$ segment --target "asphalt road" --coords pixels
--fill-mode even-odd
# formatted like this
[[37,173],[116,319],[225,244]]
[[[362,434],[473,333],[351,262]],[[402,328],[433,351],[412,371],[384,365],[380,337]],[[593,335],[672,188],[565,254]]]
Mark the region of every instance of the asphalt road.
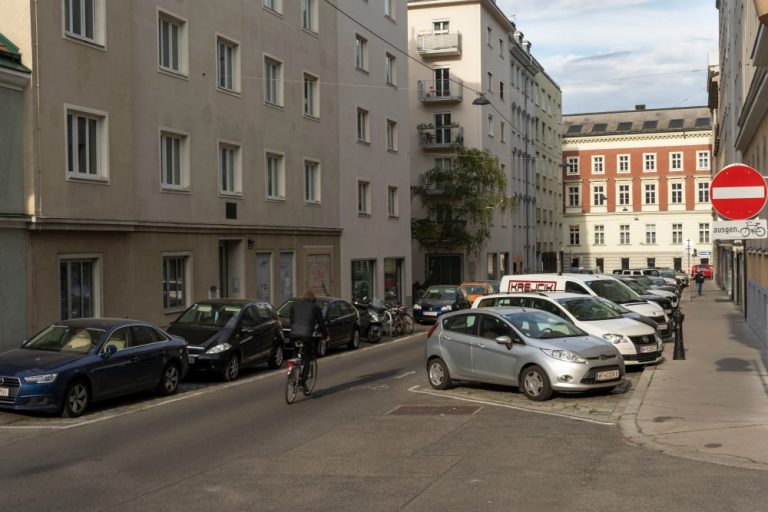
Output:
[[[198,386],[169,400],[148,399],[110,405],[75,421],[2,414],[0,421],[0,511],[222,511],[347,510],[354,511],[493,510],[598,511],[621,510],[666,511],[765,511],[768,474],[671,457],[629,445],[611,422],[576,418],[477,401],[469,395],[430,393],[423,367],[423,335],[349,352],[340,351],[320,361],[318,388],[313,396],[289,406],[283,401],[284,371],[258,370],[231,385]],[[515,390],[491,389],[495,393],[513,394]]]

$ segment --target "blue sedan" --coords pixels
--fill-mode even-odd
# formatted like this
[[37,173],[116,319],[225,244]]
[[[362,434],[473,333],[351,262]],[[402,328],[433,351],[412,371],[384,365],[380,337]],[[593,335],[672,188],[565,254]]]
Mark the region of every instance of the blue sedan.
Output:
[[183,339],[169,334],[147,323],[128,319],[86,318],[59,322],[51,325],[16,349],[0,354],[0,408],[27,411],[58,412],[65,417],[81,416],[92,402],[152,389],[165,396],[175,393],[188,368],[187,346]]

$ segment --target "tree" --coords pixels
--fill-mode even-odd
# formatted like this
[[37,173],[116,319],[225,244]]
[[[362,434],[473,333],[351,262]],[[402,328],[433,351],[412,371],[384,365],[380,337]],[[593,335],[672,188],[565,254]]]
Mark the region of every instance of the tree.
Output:
[[497,158],[486,150],[465,147],[461,145],[453,145],[450,166],[432,168],[424,173],[421,185],[412,187],[412,195],[418,197],[426,212],[426,218],[412,220],[412,236],[428,251],[451,249],[460,249],[469,254],[479,255],[490,237],[490,227],[497,207],[503,211],[514,206],[514,199],[506,196],[507,181]]

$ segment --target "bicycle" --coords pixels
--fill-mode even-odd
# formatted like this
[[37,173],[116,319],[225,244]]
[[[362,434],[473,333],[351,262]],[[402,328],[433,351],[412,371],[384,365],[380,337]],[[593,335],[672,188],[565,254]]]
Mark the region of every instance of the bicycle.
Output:
[[391,334],[393,337],[405,334],[411,334],[414,332],[415,324],[413,317],[407,312],[406,306],[390,305],[387,308],[387,312],[391,321]]
[[[299,383],[303,369],[304,364],[301,355],[301,348],[303,348],[303,343],[297,340],[295,343],[295,348],[297,356],[288,360],[287,365],[288,367],[285,398],[288,405],[294,402],[300,387]],[[317,360],[313,358],[310,364],[310,368],[307,380],[305,382],[306,391],[304,391],[305,396],[311,394],[315,387],[318,373]]]

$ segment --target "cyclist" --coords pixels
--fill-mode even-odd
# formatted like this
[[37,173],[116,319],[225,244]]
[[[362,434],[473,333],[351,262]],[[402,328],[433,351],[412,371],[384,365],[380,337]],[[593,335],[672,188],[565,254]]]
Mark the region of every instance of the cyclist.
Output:
[[316,303],[315,294],[307,288],[304,293],[301,300],[294,303],[291,308],[290,315],[291,336],[295,347],[297,341],[302,342],[303,346],[301,352],[303,366],[299,384],[305,394],[310,394],[305,383],[309,375],[310,363],[315,357],[315,340],[313,336],[316,327],[327,343],[331,339],[320,308]]

